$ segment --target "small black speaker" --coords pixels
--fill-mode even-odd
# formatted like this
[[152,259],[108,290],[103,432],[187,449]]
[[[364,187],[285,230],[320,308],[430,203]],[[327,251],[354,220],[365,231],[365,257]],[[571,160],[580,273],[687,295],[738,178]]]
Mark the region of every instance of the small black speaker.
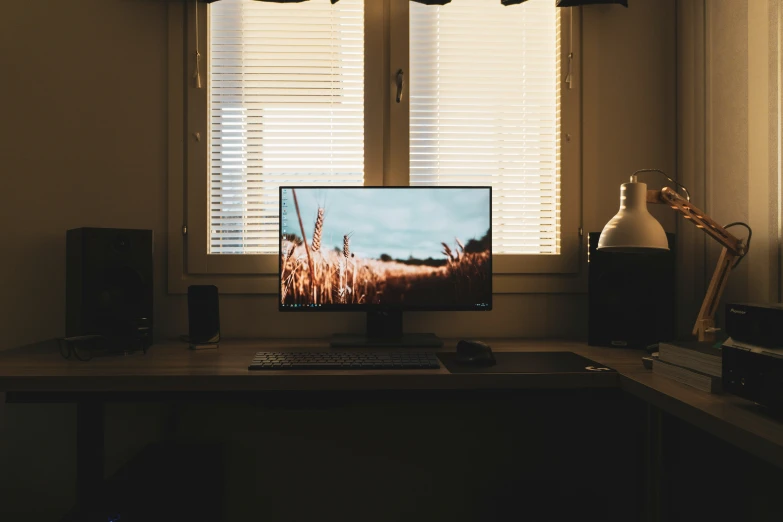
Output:
[[595,346],[610,346],[642,348],[661,341],[672,341],[675,337],[675,234],[667,233],[669,251],[642,253],[623,253],[597,251],[597,244],[600,233],[589,233],[588,282],[589,317],[588,324],[588,344]]
[[188,289],[188,341],[192,344],[213,344],[220,342],[220,330],[219,311],[218,288],[213,285],[190,285]]
[[153,231],[140,230],[98,228],[81,228],[66,231],[66,337],[86,335],[99,335],[116,340],[140,341],[143,346],[151,346],[153,337]]

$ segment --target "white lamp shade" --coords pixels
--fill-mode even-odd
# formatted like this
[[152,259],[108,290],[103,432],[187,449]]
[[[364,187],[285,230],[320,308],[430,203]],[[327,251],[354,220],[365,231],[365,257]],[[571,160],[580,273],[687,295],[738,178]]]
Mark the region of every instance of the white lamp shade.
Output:
[[662,226],[648,211],[646,199],[647,187],[646,183],[632,182],[621,185],[621,198],[619,211],[605,226],[599,238],[597,250],[613,252],[626,252],[630,253],[660,250],[669,250],[666,234]]

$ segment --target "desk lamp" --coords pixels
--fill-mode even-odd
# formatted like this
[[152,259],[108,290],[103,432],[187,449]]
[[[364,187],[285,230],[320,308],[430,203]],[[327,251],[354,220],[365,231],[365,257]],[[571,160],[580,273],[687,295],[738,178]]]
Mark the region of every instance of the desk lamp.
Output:
[[[714,341],[714,316],[730,273],[747,253],[752,233],[748,224],[736,222],[722,227],[690,202],[690,196],[687,189],[658,169],[643,169],[635,172],[630,178],[630,182],[621,185],[620,208],[617,214],[606,224],[599,238],[597,249],[609,252],[640,253],[664,250],[668,250],[667,237],[661,224],[648,212],[647,203],[662,204],[668,205],[723,246],[722,251],[694,326],[692,333],[700,341]],[[669,186],[659,190],[647,190],[647,184],[638,181],[638,175],[646,172],[657,172],[682,189],[685,198]],[[747,243],[733,235],[726,229],[736,225],[747,227],[748,233]]]

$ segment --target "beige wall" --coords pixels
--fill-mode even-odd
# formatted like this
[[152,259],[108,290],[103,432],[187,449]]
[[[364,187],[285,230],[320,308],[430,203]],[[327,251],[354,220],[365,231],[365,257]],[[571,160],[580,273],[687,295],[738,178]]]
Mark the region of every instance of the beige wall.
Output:
[[[84,226],[152,228],[156,235],[155,317],[158,338],[175,336],[186,331],[186,306],[184,296],[168,296],[165,289],[166,233],[167,104],[166,2],[138,0],[77,0],[73,2],[13,2],[4,7],[1,32],[0,70],[4,71],[0,92],[8,102],[1,122],[5,189],[2,222],[14,224],[4,229],[0,327],[4,333],[0,349],[64,334],[64,230]],[[653,165],[675,172],[675,0],[638,0],[628,9],[617,6],[594,6],[583,9],[584,221],[585,231],[598,231],[617,209],[619,185],[633,169]],[[586,331],[586,305],[584,276],[565,276],[534,294],[498,295],[494,312],[482,314],[410,314],[410,329],[431,329],[442,335],[476,335],[583,336]],[[221,299],[221,322],[226,336],[325,335],[334,331],[361,328],[363,318],[358,314],[333,314],[323,317],[277,314],[273,296],[226,296]]]
[[[0,19],[0,95],[4,101],[0,132],[3,162],[2,249],[0,272],[2,279],[0,327],[5,334],[1,348],[64,335],[64,242],[66,229],[84,226],[150,228],[156,232],[156,262],[163,262],[165,220],[167,139],[166,134],[166,9],[161,2],[114,0],[79,0],[72,2],[8,2]],[[165,321],[164,274],[159,270],[156,278],[157,320]]]
[[[728,223],[732,221],[748,221],[748,34],[747,2],[733,0],[707,1],[707,39],[708,51],[706,116],[708,124],[707,157],[706,209],[718,223]],[[726,290],[726,298],[730,300],[740,298],[748,284],[747,263],[743,263],[732,275]],[[714,242],[709,242],[708,268],[714,266],[720,249]]]
[[783,49],[781,45],[781,19],[783,12],[783,1],[779,0],[749,1],[748,8],[748,175],[749,179],[748,198],[748,217],[756,238],[763,239],[753,245],[753,257],[748,257],[748,299],[752,301],[781,301],[780,274],[781,248],[780,237],[781,199],[780,194],[781,156],[781,73],[783,69]]
[[[780,0],[691,0],[678,3],[679,75],[678,98],[679,161],[683,182],[694,189],[696,203],[720,223],[743,221],[749,223],[754,233],[749,255],[732,274],[722,302],[741,301],[776,302],[780,300],[780,243],[779,236],[780,202],[780,66]],[[681,225],[680,244],[683,250],[682,309],[687,314],[695,314],[720,251],[718,244],[704,239],[700,233]],[[732,229],[738,237],[747,237],[743,228]],[[719,310],[719,324],[724,311]]]

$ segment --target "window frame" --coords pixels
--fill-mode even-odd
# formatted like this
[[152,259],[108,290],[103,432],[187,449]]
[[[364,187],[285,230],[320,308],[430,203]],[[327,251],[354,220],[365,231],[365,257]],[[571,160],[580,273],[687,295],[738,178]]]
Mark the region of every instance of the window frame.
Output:
[[[209,28],[208,3],[169,3],[169,73],[168,80],[169,116],[169,192],[168,254],[169,293],[185,293],[189,284],[217,284],[223,293],[252,294],[277,294],[277,256],[260,254],[208,254],[208,180],[209,50],[208,40]],[[581,9],[559,9],[562,75],[564,79],[570,51],[574,53],[571,62],[572,88],[561,87],[560,254],[493,255],[493,293],[551,293],[584,291],[584,278],[581,185]],[[365,0],[365,186],[407,186],[409,177],[409,108],[407,95],[399,105],[394,99],[394,70],[409,71],[409,0]],[[202,88],[197,88],[192,77],[195,66],[196,38],[195,18],[199,24]]]

